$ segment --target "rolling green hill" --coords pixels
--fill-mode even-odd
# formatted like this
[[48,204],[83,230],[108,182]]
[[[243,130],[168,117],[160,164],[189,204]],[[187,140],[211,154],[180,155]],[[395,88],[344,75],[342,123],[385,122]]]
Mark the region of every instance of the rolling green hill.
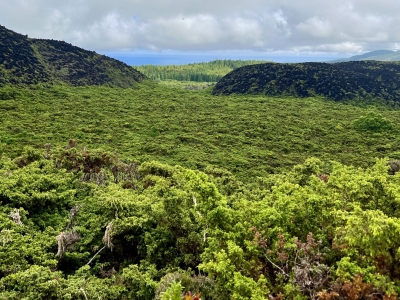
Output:
[[280,64],[270,63],[243,67],[235,70],[223,77],[215,86],[212,94],[260,94],[273,96],[280,95],[287,95],[301,97],[320,95],[338,101],[356,99],[381,99],[387,103],[398,103],[400,99],[400,63],[393,62],[355,61],[333,64],[317,63]]
[[0,26],[0,85],[13,84],[26,84],[24,85],[43,83],[65,83],[77,86],[88,85],[104,85],[125,87],[129,87],[146,78],[143,74],[121,62],[96,53],[92,51],[88,51],[64,42],[60,41],[40,39],[31,39],[26,36],[19,34]]

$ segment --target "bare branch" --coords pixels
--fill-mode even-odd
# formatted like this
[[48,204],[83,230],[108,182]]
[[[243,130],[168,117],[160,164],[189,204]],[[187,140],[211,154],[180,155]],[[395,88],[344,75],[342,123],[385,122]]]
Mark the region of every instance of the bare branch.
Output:
[[80,289],[84,296],[86,300],[88,300],[87,296],[83,288],[80,288]]
[[96,253],[90,260],[87,264],[88,265],[92,262],[95,257],[104,249],[107,247],[105,246],[104,246],[97,252]]
[[113,226],[113,221],[110,221],[106,227],[106,228],[103,239],[104,246],[98,251],[96,253],[90,260],[87,264],[88,266],[98,254],[107,247],[111,249],[111,251],[113,246],[112,242],[112,238],[111,234]]
[[270,260],[267,255],[264,255],[267,260],[275,267],[280,270],[282,274],[289,278],[290,276],[281,268]]

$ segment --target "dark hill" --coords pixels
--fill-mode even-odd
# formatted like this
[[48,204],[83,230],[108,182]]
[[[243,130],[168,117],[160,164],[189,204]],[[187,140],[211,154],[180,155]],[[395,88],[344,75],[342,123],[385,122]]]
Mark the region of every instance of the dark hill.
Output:
[[37,39],[31,39],[24,35],[19,34],[0,26],[0,86],[6,84],[33,84],[51,82],[65,82],[76,86],[87,85],[104,85],[126,87],[130,87],[147,77],[133,68],[117,60],[96,53],[92,51],[88,51],[65,42],[53,40]]
[[373,97],[378,97],[390,101],[400,101],[400,63],[393,62],[358,61],[331,64],[325,63],[308,63],[286,64],[271,63],[247,66],[234,70],[222,78],[216,85],[212,94],[262,94],[275,96],[276,95],[289,95],[301,97],[307,97],[317,95],[321,95],[338,101],[346,99]]

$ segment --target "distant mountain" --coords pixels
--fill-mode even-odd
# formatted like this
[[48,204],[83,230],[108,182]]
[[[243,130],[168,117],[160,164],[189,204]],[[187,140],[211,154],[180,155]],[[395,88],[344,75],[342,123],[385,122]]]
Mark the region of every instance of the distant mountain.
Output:
[[301,97],[307,97],[315,95],[321,95],[339,101],[346,99],[375,97],[383,99],[387,101],[400,101],[400,62],[353,61],[351,62],[335,63],[331,64],[327,63],[307,63],[285,64],[271,63],[254,65],[242,67],[234,70],[222,78],[216,85],[212,94],[247,94],[282,95],[289,95]]
[[103,85],[125,87],[130,87],[134,85],[147,77],[133,68],[117,60],[96,53],[92,51],[88,51],[65,42],[61,41],[41,39],[32,39],[27,36],[16,33],[0,25],[0,86],[7,84],[24,84],[53,83],[62,82],[77,86],[88,85]]
[[400,61],[400,51],[394,52],[396,51],[386,50],[377,50],[375,51],[370,52],[360,55],[358,55],[347,58],[340,59],[329,61],[329,63],[342,62],[353,61],[366,60],[387,61]]

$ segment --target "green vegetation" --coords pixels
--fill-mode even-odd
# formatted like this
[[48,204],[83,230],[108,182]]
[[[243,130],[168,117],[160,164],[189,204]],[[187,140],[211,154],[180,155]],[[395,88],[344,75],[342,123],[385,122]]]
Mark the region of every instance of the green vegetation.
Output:
[[390,131],[393,127],[393,126],[392,122],[385,118],[381,115],[373,112],[369,112],[364,116],[362,116],[356,120],[355,120],[353,124],[355,128],[363,130],[374,131]]
[[235,69],[244,66],[264,63],[267,61],[249,60],[217,60],[209,62],[188,64],[186,65],[175,65],[163,66],[147,65],[134,67],[151,79],[164,81],[167,80],[188,81],[203,82],[217,82],[224,76]]
[[20,156],[23,146],[43,147],[46,142],[58,147],[71,138],[92,149],[102,148],[109,151],[115,151],[124,159],[135,159],[143,162],[154,159],[173,165],[177,164],[193,169],[203,170],[210,165],[227,169],[244,181],[252,181],[254,177],[286,170],[312,156],[318,157],[329,164],[330,159],[351,165],[366,167],[374,162],[375,157],[400,159],[399,129],[397,120],[400,116],[400,111],[383,109],[379,113],[393,125],[391,131],[378,131],[364,130],[354,126],[354,122],[372,109],[338,103],[320,98],[305,98],[250,96],[210,96],[210,90],[189,91],[151,83],[143,84],[135,89],[127,89],[100,87],[73,87],[61,86],[46,88],[40,86],[27,88],[3,87],[0,92],[7,100],[0,101],[0,151],[11,156]]
[[101,87],[37,86],[23,87],[7,86],[0,88],[0,131],[2,156],[0,160],[0,299],[216,299],[360,299],[374,296],[395,300],[400,292],[400,270],[398,266],[400,243],[400,194],[398,126],[396,121],[400,112],[382,107],[360,107],[318,98],[303,98],[252,96],[212,96],[210,89],[194,91],[144,81],[134,89]]
[[[397,299],[400,291],[400,152],[397,95],[397,65],[361,62],[330,67],[326,64],[282,65],[268,64],[244,67],[221,80],[216,87],[212,96],[212,85],[202,82],[165,80],[158,85],[130,67],[62,42],[29,39],[0,27],[0,53],[4,61],[0,71],[0,299],[156,299],[189,300],[210,299],[257,300],[308,299],[317,300],[366,299]],[[231,63],[223,61],[190,68],[198,74],[216,75]],[[265,72],[286,74],[264,87]],[[352,102],[340,102],[349,95],[354,97]]]
[[329,174],[321,173],[324,167],[320,159],[312,158],[284,173],[254,178],[251,184],[242,183],[228,171],[211,167],[202,172],[155,162],[122,162],[115,154],[103,151],[93,151],[70,140],[66,147],[54,148],[49,145],[41,151],[26,147],[21,156],[12,159],[2,156],[0,163],[0,298],[6,299],[194,299],[292,299],[367,299],[373,296],[395,300],[400,291],[399,251],[400,247],[399,174],[388,175],[388,160],[378,160],[368,168],[364,169],[333,163]]
[[203,82],[187,81],[183,81],[173,80],[167,79],[169,80],[159,81],[158,84],[163,85],[174,88],[178,88],[182,89],[195,91],[196,90],[201,90],[209,88],[214,86],[215,84],[216,83],[208,82]]

